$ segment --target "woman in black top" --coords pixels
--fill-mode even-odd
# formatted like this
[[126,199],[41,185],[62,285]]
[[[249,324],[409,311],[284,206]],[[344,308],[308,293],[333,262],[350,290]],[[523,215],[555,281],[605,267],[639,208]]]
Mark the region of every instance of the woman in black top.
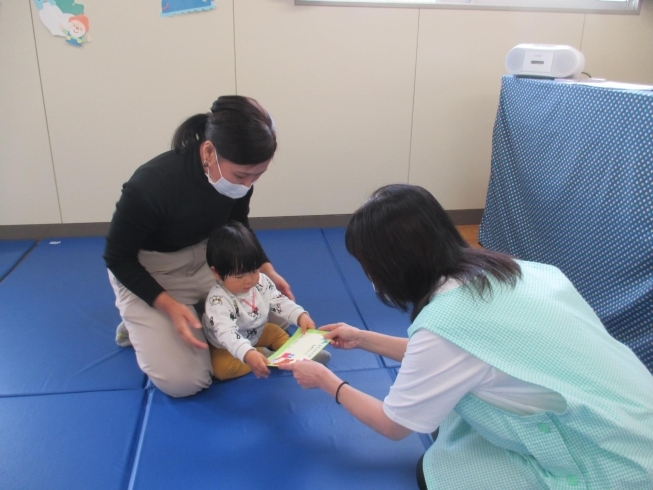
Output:
[[[156,157],[138,169],[124,186],[108,234],[104,256],[122,320],[118,327],[117,340],[120,345],[133,345],[139,365],[157,387],[172,396],[189,396],[210,385],[212,372],[208,349],[194,305],[203,302],[214,280],[205,260],[206,240],[211,230],[233,219],[248,226],[249,203],[253,192],[252,184],[266,171],[277,147],[274,123],[268,112],[255,100],[240,96],[223,96],[214,102],[210,113],[193,115],[178,128],[173,138],[172,150]],[[267,258],[260,270],[271,278],[279,290],[293,299],[289,285],[274,269]]]

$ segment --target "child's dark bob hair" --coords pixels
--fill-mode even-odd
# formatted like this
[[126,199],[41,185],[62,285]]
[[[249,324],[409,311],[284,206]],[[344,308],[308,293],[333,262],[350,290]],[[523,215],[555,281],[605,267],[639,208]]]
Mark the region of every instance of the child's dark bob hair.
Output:
[[207,264],[223,279],[229,276],[235,276],[257,271],[264,262],[265,255],[261,245],[254,233],[240,222],[230,221],[228,223],[213,230],[209,236],[206,254]]
[[509,256],[487,250],[471,248],[461,236],[447,213],[433,196],[423,188],[411,185],[396,184],[382,187],[373,193],[369,200],[354,213],[347,227],[345,239],[347,249],[358,261],[376,289],[378,298],[385,304],[406,311],[411,309],[413,321],[445,279],[453,278],[482,298],[488,298],[492,293],[491,276],[500,284],[514,286],[521,275],[520,266]]

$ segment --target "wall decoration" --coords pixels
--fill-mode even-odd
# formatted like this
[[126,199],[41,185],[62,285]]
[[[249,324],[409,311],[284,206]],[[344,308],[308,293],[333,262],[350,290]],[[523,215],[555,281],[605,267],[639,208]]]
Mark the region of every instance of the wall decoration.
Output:
[[70,17],[68,25],[63,27],[62,31],[65,35],[67,43],[79,47],[84,43],[91,41],[90,35],[88,35],[89,25],[88,19],[85,15],[82,14]]
[[50,0],[34,0],[36,6],[39,12],[39,16],[42,22],[54,36],[65,36],[59,26],[68,24],[68,20],[72,15],[63,13],[56,3]]
[[74,0],[34,0],[35,6],[37,7],[41,21],[51,33],[56,36],[60,36],[65,38],[66,43],[77,47],[81,47],[83,43],[91,42],[91,38],[88,33],[89,29],[89,20],[83,13],[85,7]]
[[170,16],[180,14],[209,10],[214,9],[215,5],[213,0],[162,0],[161,5],[161,16]]
[[56,0],[56,5],[60,8],[62,12],[71,14],[72,15],[78,15],[83,14],[84,10],[84,6],[78,3],[74,0]]

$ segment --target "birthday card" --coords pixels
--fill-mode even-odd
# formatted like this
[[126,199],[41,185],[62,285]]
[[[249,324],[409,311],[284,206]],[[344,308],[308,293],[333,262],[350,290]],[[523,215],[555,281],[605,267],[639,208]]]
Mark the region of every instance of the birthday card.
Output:
[[308,329],[304,335],[299,328],[294,335],[278,350],[268,358],[268,366],[276,366],[287,363],[292,363],[303,360],[309,360],[313,358],[323,349],[329,344],[329,340],[323,337],[328,332],[312,329]]

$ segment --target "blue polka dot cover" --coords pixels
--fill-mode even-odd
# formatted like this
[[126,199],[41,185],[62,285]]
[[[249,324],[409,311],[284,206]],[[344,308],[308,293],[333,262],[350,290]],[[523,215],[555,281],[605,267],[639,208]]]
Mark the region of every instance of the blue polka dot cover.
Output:
[[485,209],[479,233],[479,242],[486,248],[511,254],[522,259],[555,265],[563,271],[600,318],[611,335],[631,348],[653,373],[653,92],[610,89],[504,75],[494,131],[490,181]]

